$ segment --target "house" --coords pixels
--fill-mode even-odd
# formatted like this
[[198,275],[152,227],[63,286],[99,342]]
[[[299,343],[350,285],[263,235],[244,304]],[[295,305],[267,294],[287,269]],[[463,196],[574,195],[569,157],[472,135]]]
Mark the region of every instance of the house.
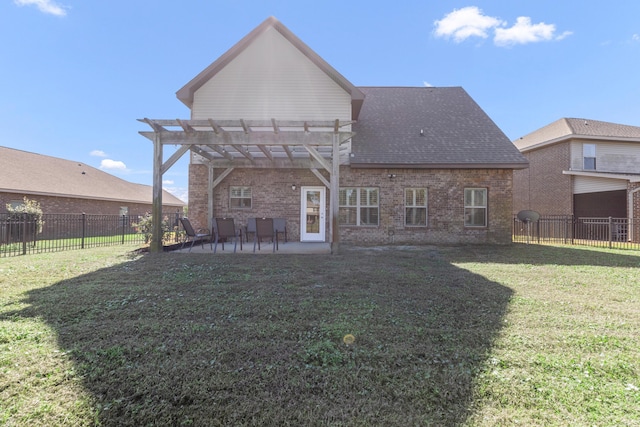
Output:
[[[6,212],[6,204],[18,205],[23,202],[24,197],[37,201],[45,214],[81,213],[111,215],[143,215],[152,209],[152,187],[129,182],[82,163],[0,146],[0,209],[0,213]],[[167,192],[163,192],[163,209],[167,212],[183,211],[184,202]]]
[[[177,92],[177,98],[191,109],[190,120],[166,120],[140,119],[152,128],[139,133],[155,142],[154,187],[160,186],[162,174],[183,154],[190,151],[189,182],[189,211],[191,220],[204,228],[212,217],[232,217],[242,226],[251,217],[286,217],[289,239],[304,242],[330,242],[336,251],[340,242],[364,244],[511,243],[512,179],[513,169],[527,168],[527,162],[499,128],[461,87],[356,87],[272,16],[262,23]],[[164,163],[163,147],[175,145],[180,148]]]
[[579,118],[563,118],[512,142],[528,160],[530,165],[528,169],[515,171],[513,180],[514,192],[514,213],[520,210],[534,210],[543,215],[570,215],[584,217],[640,218],[640,127]]

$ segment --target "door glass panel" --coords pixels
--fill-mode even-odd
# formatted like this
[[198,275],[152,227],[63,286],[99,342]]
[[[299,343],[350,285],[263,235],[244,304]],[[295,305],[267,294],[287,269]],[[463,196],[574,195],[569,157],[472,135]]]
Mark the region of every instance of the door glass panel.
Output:
[[306,225],[305,225],[307,233],[319,233],[320,221],[320,191],[314,190],[309,190],[306,195],[307,199],[306,208]]

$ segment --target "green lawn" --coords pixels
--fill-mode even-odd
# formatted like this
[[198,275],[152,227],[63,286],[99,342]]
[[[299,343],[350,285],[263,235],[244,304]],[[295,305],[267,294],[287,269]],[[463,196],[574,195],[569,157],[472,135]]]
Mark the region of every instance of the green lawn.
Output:
[[[147,425],[401,426],[418,425],[451,426],[640,426],[640,253],[631,251],[515,244],[504,248],[491,246],[345,249],[341,255],[136,254],[133,246],[116,246],[0,259],[0,425],[16,426]],[[351,345],[343,342],[348,333],[356,339]]]

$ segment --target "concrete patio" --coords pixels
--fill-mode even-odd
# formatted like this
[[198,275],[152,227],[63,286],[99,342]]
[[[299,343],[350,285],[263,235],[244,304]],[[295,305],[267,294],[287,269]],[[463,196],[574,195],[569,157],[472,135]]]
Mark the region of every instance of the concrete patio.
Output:
[[[243,243],[242,251],[238,242],[236,254],[234,254],[234,244],[232,242],[224,244],[224,250],[222,250],[222,244],[218,242],[217,250],[214,256],[223,255],[261,254],[331,254],[331,248],[330,243],[300,242],[293,242],[279,243],[278,249],[273,253],[273,243],[261,243],[259,251],[257,246],[254,254],[253,250],[253,242]],[[214,255],[209,243],[204,243],[204,247],[198,242],[193,247],[190,253],[207,253]],[[171,253],[182,254],[189,253],[189,242],[183,249],[171,251]]]

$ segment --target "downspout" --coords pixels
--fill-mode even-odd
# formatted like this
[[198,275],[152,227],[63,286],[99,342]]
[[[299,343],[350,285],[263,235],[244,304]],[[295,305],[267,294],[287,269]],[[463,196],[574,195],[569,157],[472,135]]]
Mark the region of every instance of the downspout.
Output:
[[640,192],[640,187],[628,192],[628,210],[629,224],[628,228],[629,232],[628,237],[629,241],[634,241],[634,231],[635,227],[633,227],[634,217],[634,209],[633,202],[635,193]]

